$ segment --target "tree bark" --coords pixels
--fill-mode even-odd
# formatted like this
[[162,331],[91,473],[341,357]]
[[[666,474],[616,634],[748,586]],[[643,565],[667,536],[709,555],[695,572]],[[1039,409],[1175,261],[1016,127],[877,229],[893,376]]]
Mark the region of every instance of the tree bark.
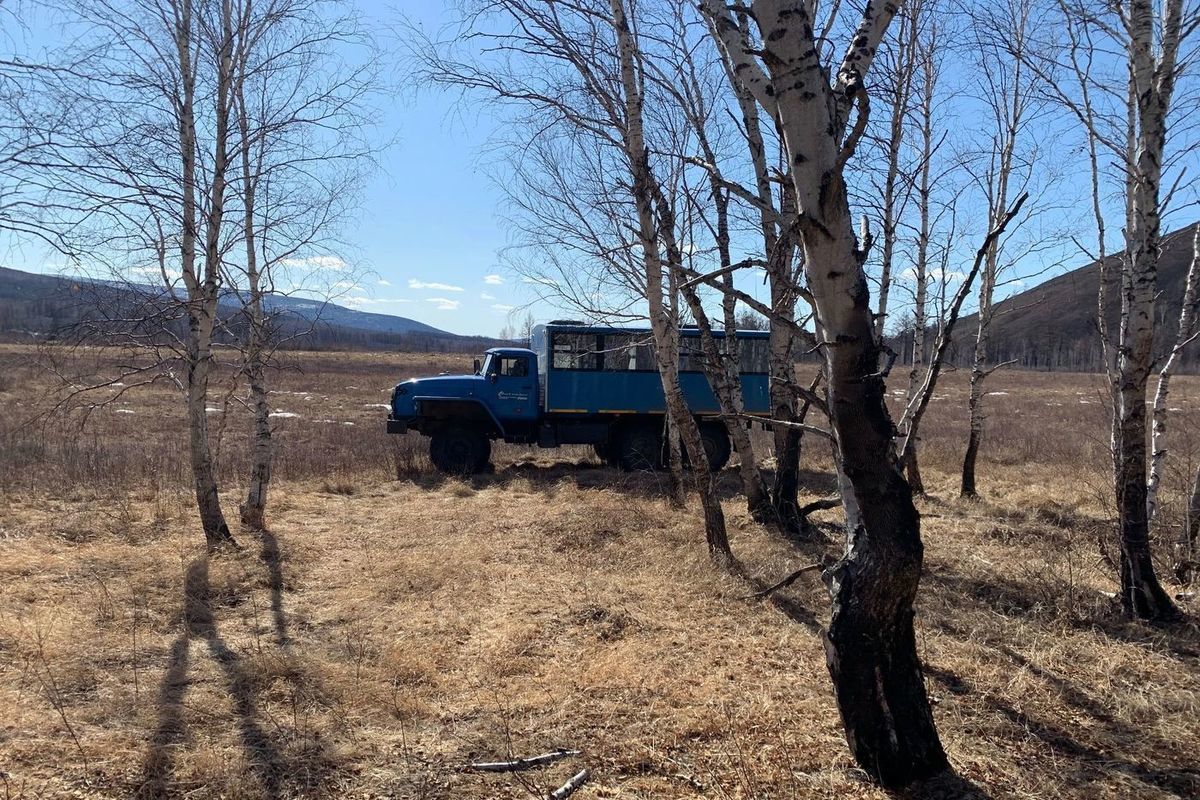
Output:
[[[266,387],[264,350],[267,338],[267,322],[263,304],[263,289],[257,250],[258,244],[256,212],[258,177],[262,172],[262,132],[256,133],[252,140],[250,129],[250,110],[246,102],[244,86],[246,65],[243,61],[238,63],[238,78],[234,95],[240,139],[240,157],[243,191],[244,237],[248,302],[245,312],[247,327],[244,361],[254,419],[251,440],[251,461],[246,501],[239,510],[242,523],[253,530],[266,530],[265,511],[274,455],[268,396]],[[252,154],[258,154],[259,158],[252,160]]]
[[1153,402],[1151,444],[1151,459],[1149,477],[1147,481],[1147,516],[1152,522],[1157,511],[1157,502],[1162,473],[1168,453],[1166,444],[1167,422],[1169,411],[1167,403],[1172,378],[1182,353],[1195,335],[1197,314],[1200,309],[1200,226],[1197,226],[1193,236],[1193,255],[1186,280],[1185,291],[1178,323],[1176,340],[1160,371]]
[[192,46],[195,22],[191,0],[182,0],[178,7],[178,23],[175,28],[175,42],[182,96],[177,115],[182,172],[181,237],[181,270],[188,295],[187,394],[190,457],[198,510],[207,545],[212,549],[234,542],[221,508],[215,470],[210,447],[206,407],[212,362],[211,346],[218,305],[220,227],[223,210],[228,123],[229,54],[226,45],[218,52],[217,123],[212,181],[206,229],[203,279],[197,272],[198,209],[197,142],[195,111],[195,67]]
[[[656,223],[653,203],[657,188],[644,138],[642,98],[637,66],[637,48],[625,14],[622,0],[610,0],[612,23],[617,40],[625,113],[623,143],[631,174],[631,192],[637,212],[646,278],[646,297],[655,346],[655,352],[668,414],[686,449],[699,483],[699,493],[704,513],[706,538],[710,554],[716,561],[732,561],[723,512],[713,482],[697,424],[686,404],[679,381],[679,331],[668,314],[664,302],[664,267],[659,248],[660,236],[673,237],[673,220],[670,215]],[[660,219],[670,207],[660,205]]]
[[799,0],[755,0],[752,10],[760,28],[769,76],[742,41],[737,25],[721,0],[705,0],[704,5],[740,78],[769,111],[777,111],[792,169],[807,279],[822,329],[831,417],[836,437],[847,532],[845,555],[827,574],[834,605],[825,639],[827,660],[849,746],[864,771],[885,786],[899,788],[948,769],[927,698],[915,642],[913,604],[919,583],[923,557],[918,513],[899,465],[887,407],[862,252],[857,247],[842,169],[856,142],[840,142],[851,104],[862,95],[862,81],[896,7],[880,0],[868,2],[832,88],[825,81],[808,4]]
[[1160,584],[1152,560],[1147,499],[1147,385],[1153,357],[1156,291],[1160,233],[1159,199],[1162,158],[1165,148],[1167,112],[1174,78],[1174,55],[1169,29],[1164,35],[1162,61],[1155,59],[1154,7],[1148,0],[1133,0],[1129,8],[1129,54],[1131,67],[1132,101],[1135,105],[1136,141],[1131,174],[1125,274],[1123,281],[1115,434],[1115,488],[1119,523],[1121,603],[1128,615],[1151,621],[1177,620],[1179,612]]

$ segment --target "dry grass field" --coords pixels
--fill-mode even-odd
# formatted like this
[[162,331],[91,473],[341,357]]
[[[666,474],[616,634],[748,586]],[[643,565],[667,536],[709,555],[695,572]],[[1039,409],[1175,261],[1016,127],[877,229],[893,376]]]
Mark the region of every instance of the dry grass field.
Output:
[[[673,512],[654,475],[628,475],[599,466],[589,450],[538,451],[497,446],[494,472],[468,481],[442,480],[430,472],[420,437],[389,438],[382,431],[388,389],[400,378],[468,366],[469,358],[374,354],[294,354],[274,379],[280,455],[266,535],[238,532],[242,550],[206,557],[188,490],[179,396],[168,384],[107,389],[114,402],[91,411],[87,424],[37,416],[53,399],[29,349],[9,346],[0,357],[0,797],[379,798],[540,798],[584,766],[593,774],[577,798],[885,798],[857,772],[843,741],[819,639],[829,600],[811,575],[767,601],[746,599],[754,587],[709,565],[698,507]],[[1100,381],[1093,376],[1002,372],[993,376],[990,426],[980,467],[982,502],[958,501],[956,469],[965,437],[965,374],[948,374],[926,422],[922,461],[930,496],[920,501],[927,564],[918,605],[918,637],[943,742],[960,774],[989,798],[1196,798],[1200,796],[1200,639],[1195,622],[1164,630],[1125,622],[1113,611],[1114,578],[1099,549],[1107,539],[1106,414]],[[823,542],[793,543],[748,519],[732,468],[721,478],[733,548],[748,573],[768,582],[841,546],[834,512],[822,516]],[[1175,458],[1158,550],[1166,580],[1183,476],[1200,456],[1200,378],[1176,383],[1172,437]],[[235,518],[250,417],[214,383],[213,430],[220,430],[226,513]],[[581,750],[577,757],[519,775],[486,775],[460,770],[467,761],[540,753],[559,747]],[[804,459],[810,497],[831,491],[828,450],[811,440]],[[99,352],[80,355],[71,366],[107,375],[113,356]],[[1192,621],[1200,603],[1183,593]]]

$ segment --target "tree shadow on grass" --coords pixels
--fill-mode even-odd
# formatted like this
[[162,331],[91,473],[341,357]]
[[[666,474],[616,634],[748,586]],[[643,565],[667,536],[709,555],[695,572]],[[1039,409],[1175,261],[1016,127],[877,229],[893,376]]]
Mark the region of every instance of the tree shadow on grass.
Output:
[[281,554],[277,538],[268,530],[259,531],[262,547],[260,553],[260,560],[267,570],[272,616],[272,624],[277,644],[285,649],[290,645],[286,615],[283,610],[282,598],[284,586]]
[[186,731],[183,719],[184,701],[190,681],[188,675],[192,640],[201,640],[207,645],[210,655],[224,673],[227,689],[232,699],[241,743],[265,797],[280,798],[282,766],[278,749],[259,724],[251,679],[243,667],[241,659],[221,638],[212,612],[208,557],[204,554],[187,567],[184,590],[183,631],[170,649],[171,657],[159,691],[159,719],[143,769],[143,781],[137,792],[139,798],[157,798],[166,795],[174,761],[174,750],[183,744]]
[[[1194,619],[1167,625],[1155,625],[1129,620],[1112,603],[1098,602],[1090,595],[1081,600],[1079,588],[1047,575],[1036,584],[992,574],[985,579],[956,572],[940,564],[928,564],[922,580],[925,586],[942,589],[955,605],[967,604],[1012,619],[1059,618],[1076,629],[1097,631],[1114,640],[1146,647],[1157,653],[1195,664],[1200,661],[1200,631]],[[1063,606],[1071,601],[1078,606],[1072,610]]]
[[[1132,759],[1118,756],[1105,744],[1084,743],[1071,732],[1048,721],[1040,720],[1010,704],[989,691],[982,694],[983,705],[1016,727],[1035,737],[1061,756],[1071,759],[1078,767],[1078,774],[1063,777],[1077,783],[1088,783],[1115,773],[1183,798],[1200,797],[1200,769],[1189,767],[1156,768]],[[1014,657],[1015,663],[1027,665],[1032,673],[1064,689],[1063,694],[1068,703],[1092,716],[1109,732],[1117,731],[1139,743],[1163,744],[1144,730],[1135,729],[1117,720],[1097,701],[1060,677],[1036,667],[1021,656],[1004,647],[998,650]],[[978,694],[977,690],[966,680],[951,671],[926,663],[924,673],[956,695]]]
[[1010,663],[1014,671],[1024,672],[1040,682],[1071,711],[1072,718],[1081,715],[1094,723],[1068,728],[1010,704],[986,687],[978,687],[951,671],[926,662],[924,672],[952,695],[972,696],[981,707],[1044,743],[1059,756],[1075,763],[1076,774],[1063,777],[1079,785],[1107,779],[1132,780],[1179,797],[1200,797],[1200,768],[1179,760],[1179,744],[1155,735],[1150,725],[1137,725],[1122,718],[1107,699],[1091,691],[1089,687],[1034,661],[1004,640],[1004,631],[989,635],[959,624],[964,615],[980,612],[1034,625],[1040,620],[1067,625],[1078,630],[1098,631],[1111,639],[1151,648],[1158,654],[1196,665],[1197,635],[1194,624],[1155,628],[1125,620],[1105,602],[1081,602],[1069,608],[1060,605],[1073,593],[1070,585],[1051,577],[1039,578],[1036,584],[1009,577],[990,575],[986,579],[957,572],[944,565],[932,565],[923,579],[926,593],[932,588],[948,606],[935,612],[927,623],[954,639],[990,649],[996,658]]
[[[213,594],[209,579],[209,557],[203,554],[188,566],[185,578],[182,618],[183,630],[170,648],[167,668],[160,685],[158,697],[158,719],[143,766],[142,781],[135,794],[140,798],[158,798],[168,795],[177,750],[184,745],[188,737],[185,700],[191,680],[193,640],[202,641],[223,674],[232,705],[240,743],[265,798],[282,798],[285,782],[311,787],[321,782],[331,763],[319,744],[287,759],[278,742],[263,729],[257,707],[254,681],[242,658],[221,638],[213,612]],[[288,620],[283,607],[284,580],[282,555],[277,537],[269,531],[258,531],[262,545],[258,558],[266,570],[274,639],[289,667],[285,673],[297,692],[310,681],[297,666],[288,631]]]

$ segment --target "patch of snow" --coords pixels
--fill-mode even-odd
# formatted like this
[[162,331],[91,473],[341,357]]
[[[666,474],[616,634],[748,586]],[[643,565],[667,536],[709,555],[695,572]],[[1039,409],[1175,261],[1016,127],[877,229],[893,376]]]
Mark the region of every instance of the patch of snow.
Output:
[[355,424],[356,423],[352,422],[346,421],[348,422],[342,422],[342,425],[350,426],[354,426]]
[[296,418],[300,416],[296,413],[283,411],[277,411],[269,413],[269,417],[276,418]]
[[221,409],[216,407],[206,407],[205,410],[206,413],[220,413]]
[[1010,393],[1003,391],[993,391],[988,393],[989,395],[994,396],[1006,396]]
[[1081,404],[1092,404],[1092,401],[1091,401],[1084,399],[1080,399],[1079,402]]
[[1169,408],[1168,411],[1171,412],[1181,412],[1184,410],[1181,408]]
[[369,408],[378,408],[391,409],[390,405],[386,404],[377,403],[375,404],[364,404],[364,407]]
[[137,413],[131,409],[127,409],[121,408],[123,409],[116,409],[113,413],[124,414],[132,414]]

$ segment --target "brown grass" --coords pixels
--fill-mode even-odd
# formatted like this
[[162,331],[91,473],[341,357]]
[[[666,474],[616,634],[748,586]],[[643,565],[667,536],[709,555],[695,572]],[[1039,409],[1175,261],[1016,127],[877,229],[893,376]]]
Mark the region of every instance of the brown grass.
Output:
[[[280,419],[281,462],[266,535],[239,534],[244,550],[205,558],[185,482],[174,395],[160,387],[127,398],[134,415],[97,411],[78,445],[64,425],[36,433],[17,426],[45,379],[13,363],[26,351],[0,349],[4,443],[23,443],[0,457],[0,765],[4,798],[60,796],[514,798],[539,797],[585,765],[595,777],[576,797],[716,798],[885,797],[858,774],[842,738],[818,635],[829,605],[817,579],[802,579],[770,603],[745,600],[749,586],[709,566],[698,512],[672,512],[654,475],[626,475],[599,466],[585,448],[539,452],[498,446],[495,472],[464,483],[429,474],[419,439],[398,444],[380,432],[384,387],[431,367],[405,356],[295,355],[305,371],[280,374],[278,406],[302,416]],[[955,470],[965,432],[965,381],[952,374],[933,409],[922,449],[931,498],[921,501],[928,563],[918,610],[919,640],[943,741],[961,775],[997,798],[1159,798],[1200,796],[1200,637],[1193,624],[1163,631],[1120,621],[1107,594],[1116,587],[1095,543],[1106,534],[1105,421],[1098,381],[1089,376],[997,373],[981,476],[983,502],[959,502]],[[731,471],[721,479],[734,549],[752,574],[774,580],[813,556],[749,520]],[[460,772],[471,759],[533,754],[562,746],[581,749],[581,757],[517,777]],[[1184,463],[1200,420],[1200,380],[1178,382],[1173,440]],[[228,422],[221,461],[232,512],[247,417],[239,410]],[[828,491],[827,453],[813,441],[805,458],[812,495]],[[837,552],[836,514],[825,515],[828,539],[818,550]]]

